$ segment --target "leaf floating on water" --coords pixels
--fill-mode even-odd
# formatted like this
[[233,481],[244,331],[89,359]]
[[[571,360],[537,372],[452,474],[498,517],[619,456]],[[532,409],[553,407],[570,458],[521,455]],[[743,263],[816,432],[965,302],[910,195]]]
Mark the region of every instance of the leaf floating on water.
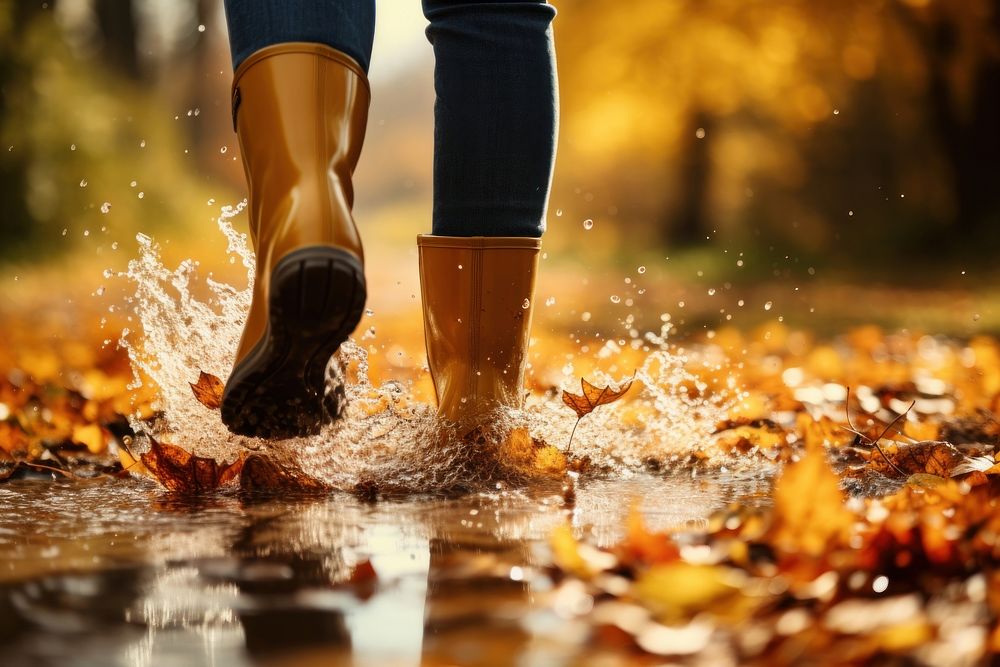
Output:
[[191,387],[195,397],[201,404],[210,409],[219,409],[221,405],[222,397],[224,389],[224,383],[217,377],[211,374],[201,371],[197,383],[188,383]]
[[238,479],[247,456],[243,453],[231,463],[219,463],[214,459],[196,456],[178,446],[152,440],[151,449],[139,457],[151,476],[167,489],[176,492],[193,494],[213,491]]
[[283,466],[268,458],[259,454],[252,454],[247,457],[239,473],[241,490],[253,492],[283,492],[314,493],[328,491],[329,487],[315,478],[296,468]]
[[582,395],[577,395],[565,390],[562,393],[562,399],[564,403],[575,411],[579,418],[586,416],[599,406],[609,404],[621,398],[630,388],[635,380],[629,380],[616,390],[612,389],[609,384],[604,387],[598,387],[581,378]]

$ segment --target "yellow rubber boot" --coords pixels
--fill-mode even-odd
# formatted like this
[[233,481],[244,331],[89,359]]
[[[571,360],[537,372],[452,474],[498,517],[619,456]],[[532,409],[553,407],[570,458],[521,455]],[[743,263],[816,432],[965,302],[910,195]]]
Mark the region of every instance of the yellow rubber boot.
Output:
[[249,189],[250,232],[256,255],[256,277],[250,311],[222,401],[222,420],[235,433],[265,437],[286,437],[314,432],[340,410],[338,395],[324,397],[326,364],[339,346],[352,333],[360,320],[366,297],[362,245],[352,217],[353,193],[352,176],[362,148],[370,97],[367,77],[351,57],[324,45],[309,43],[282,43],[255,52],[237,68],[233,86],[233,115]]
[[500,407],[521,408],[524,398],[523,380],[530,331],[540,239],[517,237],[452,237],[421,235],[418,239],[419,261],[426,349],[440,416],[462,426],[475,426],[476,418]]

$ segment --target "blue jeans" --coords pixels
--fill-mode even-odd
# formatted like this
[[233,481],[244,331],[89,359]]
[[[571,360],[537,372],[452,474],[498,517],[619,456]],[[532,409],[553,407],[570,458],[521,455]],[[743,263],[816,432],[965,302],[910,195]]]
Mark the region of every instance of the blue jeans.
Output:
[[[556,145],[558,114],[557,82],[551,24],[556,10],[543,0],[423,0],[424,13],[430,23],[426,32],[435,54],[435,118],[433,234],[451,236],[516,236],[539,237],[543,234]],[[224,0],[234,67],[250,54],[266,46],[287,41],[306,41],[324,43],[353,57],[367,72],[374,34],[375,0]]]

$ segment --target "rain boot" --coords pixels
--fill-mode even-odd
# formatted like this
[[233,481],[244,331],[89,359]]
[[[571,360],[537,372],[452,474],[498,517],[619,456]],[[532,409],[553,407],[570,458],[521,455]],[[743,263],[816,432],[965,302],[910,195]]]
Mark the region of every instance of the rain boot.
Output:
[[362,245],[352,217],[353,193],[352,176],[362,148],[370,97],[368,82],[363,69],[350,57],[325,45],[293,42],[270,46],[252,54],[236,70],[233,87],[233,116],[249,190],[249,226],[256,257],[256,270],[250,310],[222,401],[221,417],[233,433],[263,437],[287,437],[312,433],[341,410],[342,392],[325,395],[327,363],[332,355],[355,329],[363,311],[366,295]]
[[453,237],[422,235],[418,237],[419,263],[426,349],[440,417],[463,427],[475,427],[477,419],[498,408],[521,408],[524,400],[523,380],[529,337],[540,239],[519,237]]

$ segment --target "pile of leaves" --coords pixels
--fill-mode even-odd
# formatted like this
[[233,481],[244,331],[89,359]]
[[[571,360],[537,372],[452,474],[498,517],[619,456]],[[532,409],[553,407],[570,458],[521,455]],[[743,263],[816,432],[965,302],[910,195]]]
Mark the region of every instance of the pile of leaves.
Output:
[[[733,506],[713,516],[706,532],[669,534],[648,532],[638,512],[632,514],[624,540],[606,550],[577,541],[569,527],[556,531],[551,539],[556,609],[585,610],[594,644],[648,654],[717,664],[737,661],[770,665],[817,664],[839,665],[898,660],[934,664],[981,664],[1000,652],[1000,466],[988,455],[972,460],[946,442],[892,443],[874,450],[862,470],[847,465],[838,476],[828,458],[836,451],[814,439],[790,457],[774,486],[773,506],[756,509]],[[861,474],[891,475],[911,471],[896,491],[878,498],[848,497],[842,489]]]

